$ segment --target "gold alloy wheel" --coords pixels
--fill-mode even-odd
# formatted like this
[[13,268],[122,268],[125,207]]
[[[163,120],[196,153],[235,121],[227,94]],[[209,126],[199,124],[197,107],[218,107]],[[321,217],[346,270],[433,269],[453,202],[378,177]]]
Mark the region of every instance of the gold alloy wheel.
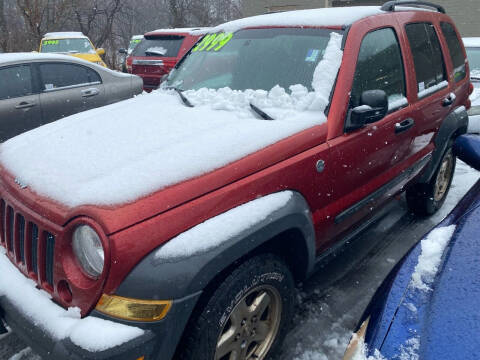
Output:
[[442,200],[448,188],[452,174],[453,170],[453,155],[451,150],[449,150],[445,157],[444,157],[439,171],[437,175],[435,184],[434,193],[434,200],[438,202]]
[[261,360],[265,358],[273,343],[277,335],[280,323],[282,311],[282,305],[280,293],[274,287],[267,285],[261,285],[249,291],[236,305],[230,314],[228,319],[219,336],[215,355],[215,360],[251,360],[249,359]]

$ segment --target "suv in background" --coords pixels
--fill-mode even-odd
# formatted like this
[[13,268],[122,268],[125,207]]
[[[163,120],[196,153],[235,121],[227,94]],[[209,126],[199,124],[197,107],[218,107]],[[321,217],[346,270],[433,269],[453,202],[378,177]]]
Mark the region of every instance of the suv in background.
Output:
[[39,51],[41,53],[53,53],[70,55],[91,62],[95,63],[104,67],[108,67],[100,57],[105,54],[105,50],[101,48],[96,49],[95,47],[87,36],[80,32],[53,32],[45,34],[43,39],[41,41]]
[[127,68],[130,72],[143,78],[145,91],[150,91],[157,88],[160,84],[161,80],[192,47],[202,35],[201,31],[206,31],[202,28],[181,28],[177,29],[161,29],[146,33],[143,40],[136,46],[131,55],[127,57]]
[[[451,143],[467,130],[471,85],[465,51],[455,25],[442,7],[419,1],[390,1],[382,7],[332,8],[278,13],[237,20],[211,29],[186,56],[157,91],[64,120],[14,138],[0,147],[0,221],[5,256],[0,254],[0,309],[6,322],[46,359],[180,359],[184,360],[267,359],[280,347],[294,313],[295,283],[303,280],[382,214],[385,204],[406,188],[409,209],[421,216],[432,214],[442,207],[450,187],[456,162]],[[180,46],[153,44],[140,47],[166,55]]]
[[463,38],[464,46],[465,46],[470,67],[470,77],[475,89],[470,98],[472,103],[472,107],[469,111],[470,122],[469,127],[469,132],[480,133],[480,37],[471,37],[467,38]]

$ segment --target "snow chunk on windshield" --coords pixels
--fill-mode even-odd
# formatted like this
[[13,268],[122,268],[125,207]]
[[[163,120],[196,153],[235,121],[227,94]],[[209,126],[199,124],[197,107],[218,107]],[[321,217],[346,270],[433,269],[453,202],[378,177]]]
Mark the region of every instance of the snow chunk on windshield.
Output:
[[183,257],[189,257],[193,255],[205,252],[218,246],[238,235],[247,229],[251,228],[268,217],[274,212],[284,207],[294,194],[290,191],[284,191],[265,196],[246,203],[208,220],[192,228],[172,239],[159,249],[155,255],[155,259],[165,259]]
[[434,229],[425,239],[421,241],[421,253],[418,259],[418,263],[415,268],[413,275],[412,273],[411,286],[421,290],[428,290],[430,289],[429,285],[434,279],[439,267],[443,253],[449,242],[456,228],[455,224],[447,227],[442,227]]
[[53,302],[49,294],[42,290],[37,289],[34,281],[25,277],[9,260],[5,254],[5,249],[0,246],[0,295],[4,297],[34,324],[42,329],[56,340],[70,339],[73,343],[88,351],[95,352],[103,351],[120,345],[142,335],[144,331],[136,327],[121,324],[94,317],[80,318],[80,309],[74,308],[64,309]]

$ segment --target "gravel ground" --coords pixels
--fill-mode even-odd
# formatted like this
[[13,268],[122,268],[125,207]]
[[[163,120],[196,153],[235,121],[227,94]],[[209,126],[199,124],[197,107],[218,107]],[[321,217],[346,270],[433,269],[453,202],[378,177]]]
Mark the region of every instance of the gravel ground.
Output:
[[[448,197],[442,209],[434,217],[419,220],[407,211],[404,198],[390,202],[386,209],[387,214],[352,242],[326,266],[299,287],[298,294],[298,304],[293,326],[286,339],[281,352],[275,360],[334,360],[341,359],[352,332],[370,299],[387,274],[411,247],[428,231],[444,218],[480,176],[480,174],[458,161],[455,177]],[[42,360],[32,351],[13,333],[0,336],[0,360]]]

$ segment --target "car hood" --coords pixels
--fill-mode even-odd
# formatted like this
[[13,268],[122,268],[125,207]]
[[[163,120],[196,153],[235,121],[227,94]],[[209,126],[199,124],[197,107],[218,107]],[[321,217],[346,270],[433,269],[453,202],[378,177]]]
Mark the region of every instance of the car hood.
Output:
[[76,53],[72,54],[67,54],[90,62],[98,62],[102,61],[102,60],[98,54],[87,54],[79,53]]
[[450,216],[441,223],[436,229],[452,225],[456,226],[455,232],[443,256],[434,281],[427,290],[421,290],[412,285],[412,276],[422,251],[420,243],[416,245],[399,266],[391,285],[382,301],[380,309],[372,313],[366,340],[371,356],[377,348],[385,358],[392,359],[398,358],[443,359],[477,359],[480,348],[477,336],[480,332],[480,316],[478,310],[480,306],[480,282],[478,276],[480,272],[480,244],[477,240],[480,232],[480,198],[477,194],[480,190],[480,180]]
[[[160,91],[75,115],[22,134],[2,144],[0,148],[0,164],[4,171],[4,181],[15,187],[14,182],[18,185],[16,192],[23,191],[24,202],[37,203],[35,196],[42,197],[42,202],[49,201],[62,209],[64,219],[80,211],[88,215],[89,211],[77,209],[91,208],[102,209],[111,215],[111,211],[128,205],[162,190],[220,169],[302,131],[326,121],[322,113],[304,117],[297,112],[292,112],[283,119],[272,121],[260,120],[242,104],[232,111],[233,102],[219,99],[212,105],[201,104],[193,109],[185,106],[174,91]],[[262,160],[254,166],[247,166],[241,171],[233,171],[214,186],[218,187],[281,159],[289,153],[278,151],[275,155]],[[180,203],[212,189],[207,186],[195,192],[187,191],[173,202]],[[313,147],[318,138],[310,136],[313,140],[305,142],[305,147]],[[175,205],[171,203],[158,206],[159,211]],[[109,227],[108,231],[114,231],[122,225],[118,223]],[[142,220],[139,215],[129,222]],[[145,217],[155,215],[144,213]]]

